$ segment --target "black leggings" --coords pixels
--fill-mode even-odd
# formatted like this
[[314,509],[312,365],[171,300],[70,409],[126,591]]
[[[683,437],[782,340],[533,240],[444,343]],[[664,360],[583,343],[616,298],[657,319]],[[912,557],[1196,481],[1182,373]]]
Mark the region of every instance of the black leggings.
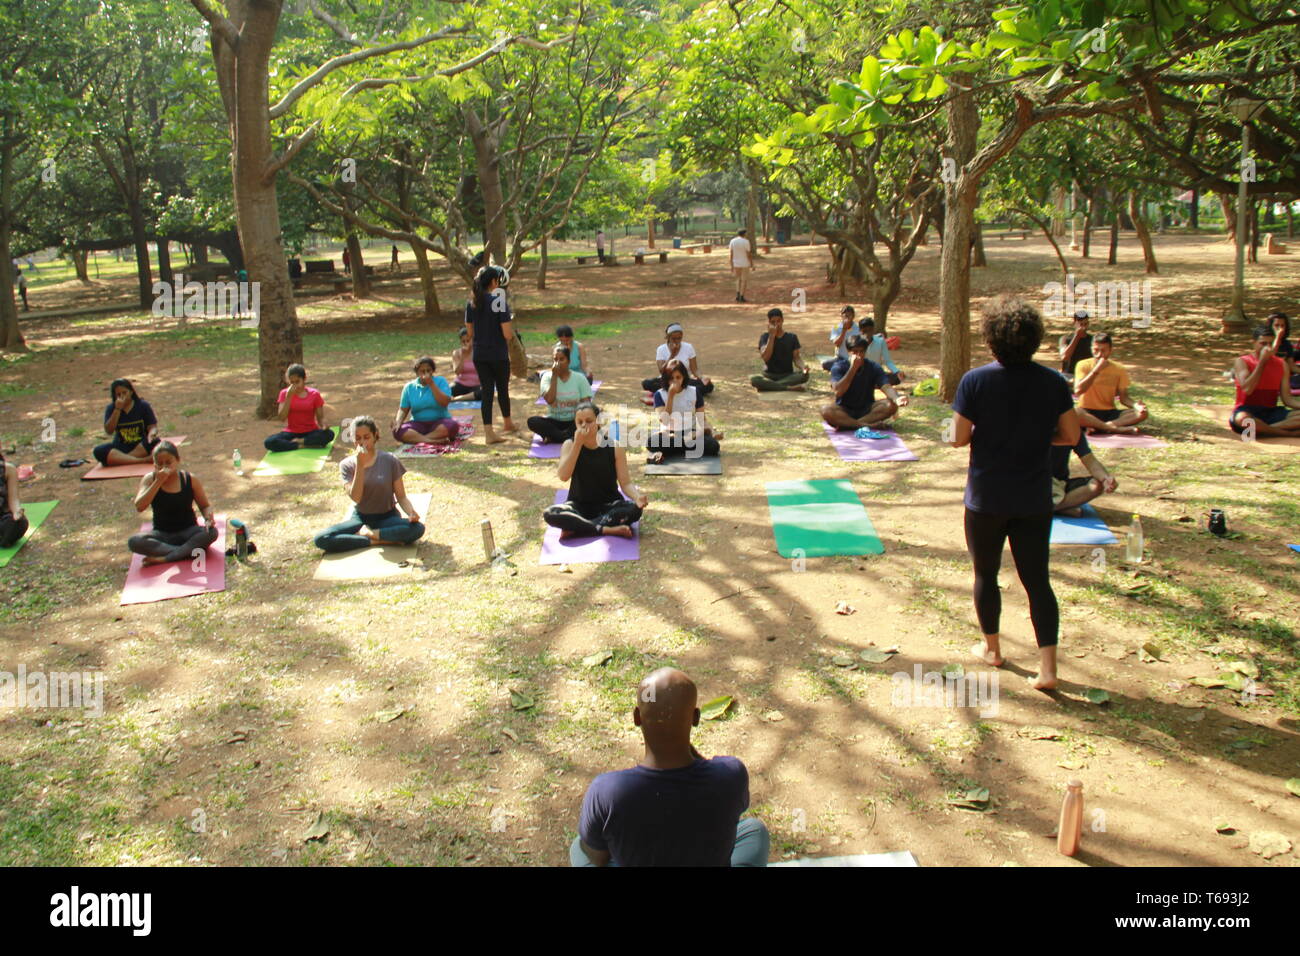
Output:
[[[0,548],[8,548],[17,543],[26,533],[31,523],[25,514],[21,519],[15,519],[11,513],[6,512],[0,515]],[[4,470],[0,467],[0,477]]]
[[195,524],[187,529],[177,532],[152,531],[131,536],[128,541],[128,549],[132,552],[151,557],[159,557],[169,562],[192,559],[194,550],[204,551],[218,539],[217,529]]
[[496,361],[475,359],[475,365],[479,373],[481,394],[481,412],[484,425],[489,428],[492,424],[492,413],[494,390],[501,408],[503,418],[511,418],[509,390],[510,364],[509,359]]
[[598,536],[602,534],[602,528],[623,525],[632,525],[642,517],[642,509],[629,500],[621,499],[615,502],[596,505],[579,505],[568,501],[550,506],[542,514],[546,524],[583,536]]
[[688,450],[685,434],[678,432],[672,433],[652,432],[647,442],[647,451],[651,454],[662,451],[665,461],[676,458],[720,457],[720,445],[712,435],[697,431],[690,438],[691,446]]
[[1058,643],[1059,607],[1051,587],[1049,574],[1051,514],[1017,517],[979,513],[966,509],[965,514],[965,530],[967,545],[974,567],[974,600],[981,630],[986,635],[999,634],[1001,603],[998,578],[1004,543],[1009,539],[1016,570],[1028,597],[1037,644],[1041,649]]
[[481,386],[471,386],[456,382],[451,383],[451,396],[454,398],[464,395],[469,395],[473,401],[481,401]]
[[536,416],[527,418],[527,424],[529,428],[546,442],[561,444],[575,436],[576,425],[573,420],[560,420],[545,416]]

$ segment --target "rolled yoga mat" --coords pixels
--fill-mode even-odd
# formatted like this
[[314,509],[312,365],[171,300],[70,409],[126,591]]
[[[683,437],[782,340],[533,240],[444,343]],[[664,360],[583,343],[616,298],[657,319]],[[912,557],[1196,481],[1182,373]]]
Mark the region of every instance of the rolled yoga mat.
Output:
[[828,439],[842,460],[849,461],[917,461],[917,457],[906,445],[899,436],[891,431],[886,438],[876,439],[857,438],[853,430],[839,431],[823,421],[823,427]]
[[1153,436],[1144,434],[1123,434],[1099,432],[1094,432],[1086,436],[1090,445],[1105,448],[1151,448],[1166,447],[1167,443]]
[[1083,514],[1079,519],[1060,515],[1054,515],[1051,528],[1050,545],[1107,545],[1119,543],[1117,539],[1090,504],[1082,505]]
[[779,555],[787,558],[841,555],[883,554],[884,547],[861,501],[847,479],[770,482],[766,484],[770,514]]
[[[140,464],[105,466],[97,463],[95,467],[82,476],[82,480],[97,480],[133,477],[141,477],[150,473],[153,469],[152,459],[142,459]],[[186,435],[166,437],[162,439],[170,442],[179,448],[185,443]]]
[[25,534],[13,545],[7,548],[0,548],[0,568],[5,567],[40,526],[59,502],[53,501],[24,504],[22,508],[29,522],[29,527]]
[[[201,568],[195,569],[195,558],[188,558],[181,561],[143,566],[143,555],[133,554],[119,605],[143,604],[225,590],[226,515],[217,513],[214,517],[218,535],[216,541],[205,550]],[[153,528],[150,521],[141,526],[141,534]]]
[[324,448],[301,448],[285,452],[268,452],[251,474],[256,477],[309,474],[321,471],[339,436],[339,428],[332,428],[335,438]]
[[[584,537],[561,541],[559,529],[546,524],[539,564],[546,565],[586,563],[638,560],[640,552],[639,545],[639,522],[632,525],[634,535],[630,539],[617,536],[602,535],[597,537]],[[568,488],[557,489],[554,501],[557,505],[567,500]]]

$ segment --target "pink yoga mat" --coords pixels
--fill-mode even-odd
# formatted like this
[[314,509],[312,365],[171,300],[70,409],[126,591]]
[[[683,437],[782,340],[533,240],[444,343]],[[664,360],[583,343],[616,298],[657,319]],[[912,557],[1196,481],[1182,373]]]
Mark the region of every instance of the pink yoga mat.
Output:
[[[151,603],[169,599],[186,597],[209,592],[217,592],[225,589],[226,516],[218,513],[215,517],[218,534],[217,541],[206,550],[204,571],[194,572],[192,559],[143,567],[143,555],[133,553],[120,605]],[[140,529],[141,533],[149,531],[153,524],[147,521]]]
[[[98,464],[88,472],[82,476],[82,480],[114,479],[132,477],[141,477],[153,471],[153,465],[151,460],[145,459],[139,464],[112,466],[105,466]],[[163,439],[170,442],[179,447],[183,444],[187,436],[171,436]]]
[[540,459],[559,459],[562,447],[562,443],[543,443],[540,437],[534,433],[532,437],[532,443],[528,453],[528,457]]
[[852,430],[838,431],[823,421],[824,432],[843,461],[916,461],[917,457],[895,433],[888,432],[890,437],[879,439],[858,439]]
[[[547,565],[639,560],[639,522],[633,525],[634,535],[631,539],[606,535],[560,541],[560,529],[547,525],[544,535],[540,564]],[[557,491],[554,499],[556,504],[565,502],[569,490],[562,488]]]
[[1121,434],[1097,432],[1085,435],[1090,445],[1106,448],[1150,448],[1165,447],[1167,443],[1152,436],[1143,434]]
[[[594,394],[603,383],[603,380],[596,380],[590,384]],[[535,404],[543,406],[547,404],[542,396],[539,396]]]

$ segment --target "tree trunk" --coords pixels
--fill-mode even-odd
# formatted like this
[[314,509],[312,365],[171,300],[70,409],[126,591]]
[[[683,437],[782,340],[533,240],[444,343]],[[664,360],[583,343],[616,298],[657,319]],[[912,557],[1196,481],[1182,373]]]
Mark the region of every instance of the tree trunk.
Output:
[[69,258],[72,262],[77,279],[87,285],[91,284],[88,273],[88,265],[89,251],[87,250],[74,248],[68,251]]
[[365,266],[359,237],[355,231],[348,231],[346,241],[346,247],[348,251],[352,280],[353,294],[355,298],[366,298],[369,294],[369,285],[365,272]]
[[[538,290],[544,290],[546,286],[549,253],[548,248],[549,233],[543,235],[540,245],[540,259],[536,285]],[[654,222],[650,219],[650,248],[654,248],[653,236]]]
[[749,186],[747,190],[746,232],[751,244],[751,254],[754,259],[758,259],[758,233],[759,211],[753,172],[749,170]]
[[200,242],[193,244],[193,254],[192,265],[197,266],[207,265],[208,261],[208,251],[205,243]]
[[984,244],[982,234],[982,223],[976,222],[974,226],[974,236],[972,242],[972,261],[971,263],[973,267],[987,267],[987,262]]
[[1199,188],[1194,187],[1191,191],[1192,192],[1191,207],[1189,211],[1189,229],[1194,232],[1199,230],[1199,208],[1200,192]]
[[147,229],[141,203],[137,201],[128,202],[133,242],[135,250],[140,308],[147,311],[152,308],[153,298],[152,285],[153,287],[152,270],[148,244]]
[[170,286],[173,282],[173,271],[170,260],[170,242],[166,239],[159,239],[156,244],[159,269],[159,277],[160,281],[166,283]]
[[875,283],[872,288],[873,312],[875,323],[875,332],[882,334],[887,334],[887,324],[889,311],[901,290],[901,263],[898,269],[891,269],[889,274],[883,281]]
[[1248,261],[1253,264],[1258,262],[1258,252],[1260,227],[1259,216],[1259,202],[1251,197],[1247,223],[1249,231],[1250,241],[1248,248]]
[[288,274],[277,199],[276,176],[266,173],[274,155],[269,112],[269,61],[281,12],[281,3],[261,0],[225,0],[229,18],[239,35],[238,51],[229,46],[220,31],[211,31],[214,62],[224,105],[230,125],[233,195],[240,244],[250,282],[259,283],[259,416],[268,420],[276,415],[284,368],[303,359],[302,339]]
[[[13,146],[5,145],[0,151],[0,351],[23,352],[30,351],[19,328],[15,289],[16,277],[12,271],[12,225],[10,218],[13,201]],[[8,132],[7,117],[3,131]]]
[[1120,223],[1120,213],[1117,207],[1113,215],[1110,234],[1108,256],[1108,265],[1115,265],[1117,261],[1117,251]]
[[1142,247],[1145,265],[1145,274],[1158,274],[1158,266],[1154,253],[1150,235],[1137,193],[1130,191],[1128,202],[1129,214]]
[[1086,199],[1081,250],[1081,257],[1087,259],[1090,255],[1090,240],[1092,227],[1093,211],[1093,202],[1091,197],[1086,197]]
[[484,126],[472,108],[467,108],[462,111],[475,153],[478,183],[484,208],[487,260],[498,265],[506,265],[506,211],[504,207],[504,192],[500,177],[499,130]]
[[[651,250],[655,250],[655,219],[653,213],[647,217],[647,248]],[[542,282],[544,283],[544,277],[539,277]],[[545,245],[545,237],[543,240],[543,249]],[[544,288],[543,284],[538,288]]]
[[426,249],[419,243],[411,243],[411,248],[417,261],[417,269],[420,279],[424,302],[424,318],[434,320],[440,318],[440,305]]
[[1294,237],[1293,224],[1293,218],[1292,203],[1289,199],[1286,206],[1287,228],[1287,238],[1290,239]]
[[953,93],[946,108],[949,128],[948,150],[961,172],[954,182],[945,183],[945,219],[941,255],[939,288],[941,323],[940,359],[941,394],[944,402],[951,403],[960,380],[970,367],[971,352],[970,333],[970,278],[969,251],[975,227],[974,212],[978,199],[978,181],[964,169],[974,155],[979,122],[978,108],[968,86],[959,81],[953,83]]
[[1225,221],[1228,240],[1235,243],[1236,239],[1236,210],[1235,195],[1219,192],[1218,196]]

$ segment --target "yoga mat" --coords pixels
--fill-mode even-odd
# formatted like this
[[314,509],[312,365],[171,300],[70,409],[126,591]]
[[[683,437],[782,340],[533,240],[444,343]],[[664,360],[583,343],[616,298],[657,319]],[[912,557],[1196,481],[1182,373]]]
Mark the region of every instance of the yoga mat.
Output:
[[480,402],[474,401],[451,401],[446,408],[450,411],[478,411],[480,408]]
[[474,427],[472,422],[462,422],[460,430],[455,440],[449,443],[439,444],[426,443],[410,444],[401,444],[394,456],[400,459],[424,459],[440,457],[458,452],[467,440],[474,436]]
[[1089,504],[1082,505],[1083,515],[1077,519],[1058,514],[1054,515],[1051,528],[1050,545],[1104,545],[1117,544],[1118,540],[1101,519],[1095,509]]
[[[586,563],[639,560],[639,522],[633,525],[634,535],[631,539],[605,535],[572,539],[568,541],[560,541],[560,529],[545,525],[541,555],[539,564],[546,565]],[[558,504],[567,500],[568,489],[562,488],[556,491],[554,502]]]
[[849,461],[914,461],[918,460],[898,435],[891,432],[889,438],[875,439],[858,439],[851,430],[839,431],[823,421],[823,427],[828,439],[842,460]]
[[[598,391],[604,380],[596,380],[590,384],[593,394]],[[540,406],[544,406],[547,404],[544,400],[544,396],[539,396],[535,404]]]
[[[106,466],[96,463],[95,467],[82,476],[82,480],[91,480],[112,479],[132,477],[141,477],[149,473],[154,469],[151,459],[143,459],[140,464],[112,466]],[[169,436],[163,439],[171,442],[178,447],[182,446],[187,436]]]
[[[285,452],[268,452],[251,474],[255,477],[310,474],[321,471],[333,448],[334,440],[323,448],[301,448]],[[339,428],[332,428],[336,441],[339,436]]]
[[766,484],[770,515],[779,554],[786,558],[840,555],[880,554],[885,550],[859,498],[848,480],[827,480],[770,482]]
[[532,437],[532,442],[527,457],[541,459],[559,459],[562,447],[562,443],[543,443],[540,437],[534,433]]
[[[215,525],[218,532],[217,540],[206,551],[204,570],[200,572],[193,570],[193,559],[148,566],[143,566],[143,555],[132,554],[120,605],[143,604],[225,590],[226,514],[215,514]],[[141,534],[153,528],[150,521],[141,526]]]
[[1295,552],[1300,553],[1300,545],[1296,544],[1291,544],[1287,546]]
[[767,867],[918,867],[919,865],[910,851],[894,851],[884,853],[852,855],[816,858],[803,858],[771,864]]
[[670,475],[685,476],[718,475],[722,474],[722,464],[719,456],[702,456],[698,458],[675,458],[661,464],[655,465],[648,464],[644,466],[643,475]]
[[1167,443],[1153,436],[1142,434],[1119,434],[1096,432],[1086,435],[1089,445],[1105,448],[1150,448],[1165,447]]
[[805,383],[805,391],[799,391],[785,390],[763,391],[755,390],[757,396],[760,400],[776,402],[786,401],[809,395],[809,388],[808,383]]
[[[323,554],[313,573],[313,579],[320,581],[346,581],[369,580],[401,576],[420,570],[420,566],[401,567],[401,561],[418,562],[418,543],[404,546],[394,545],[373,546],[339,554]],[[407,494],[425,526],[428,535],[428,511],[431,500],[431,493]]]
[[0,548],[0,568],[7,566],[10,561],[45,520],[58,503],[58,500],[45,502],[29,503],[22,506],[29,522],[29,528],[22,538],[13,545],[7,548]]

